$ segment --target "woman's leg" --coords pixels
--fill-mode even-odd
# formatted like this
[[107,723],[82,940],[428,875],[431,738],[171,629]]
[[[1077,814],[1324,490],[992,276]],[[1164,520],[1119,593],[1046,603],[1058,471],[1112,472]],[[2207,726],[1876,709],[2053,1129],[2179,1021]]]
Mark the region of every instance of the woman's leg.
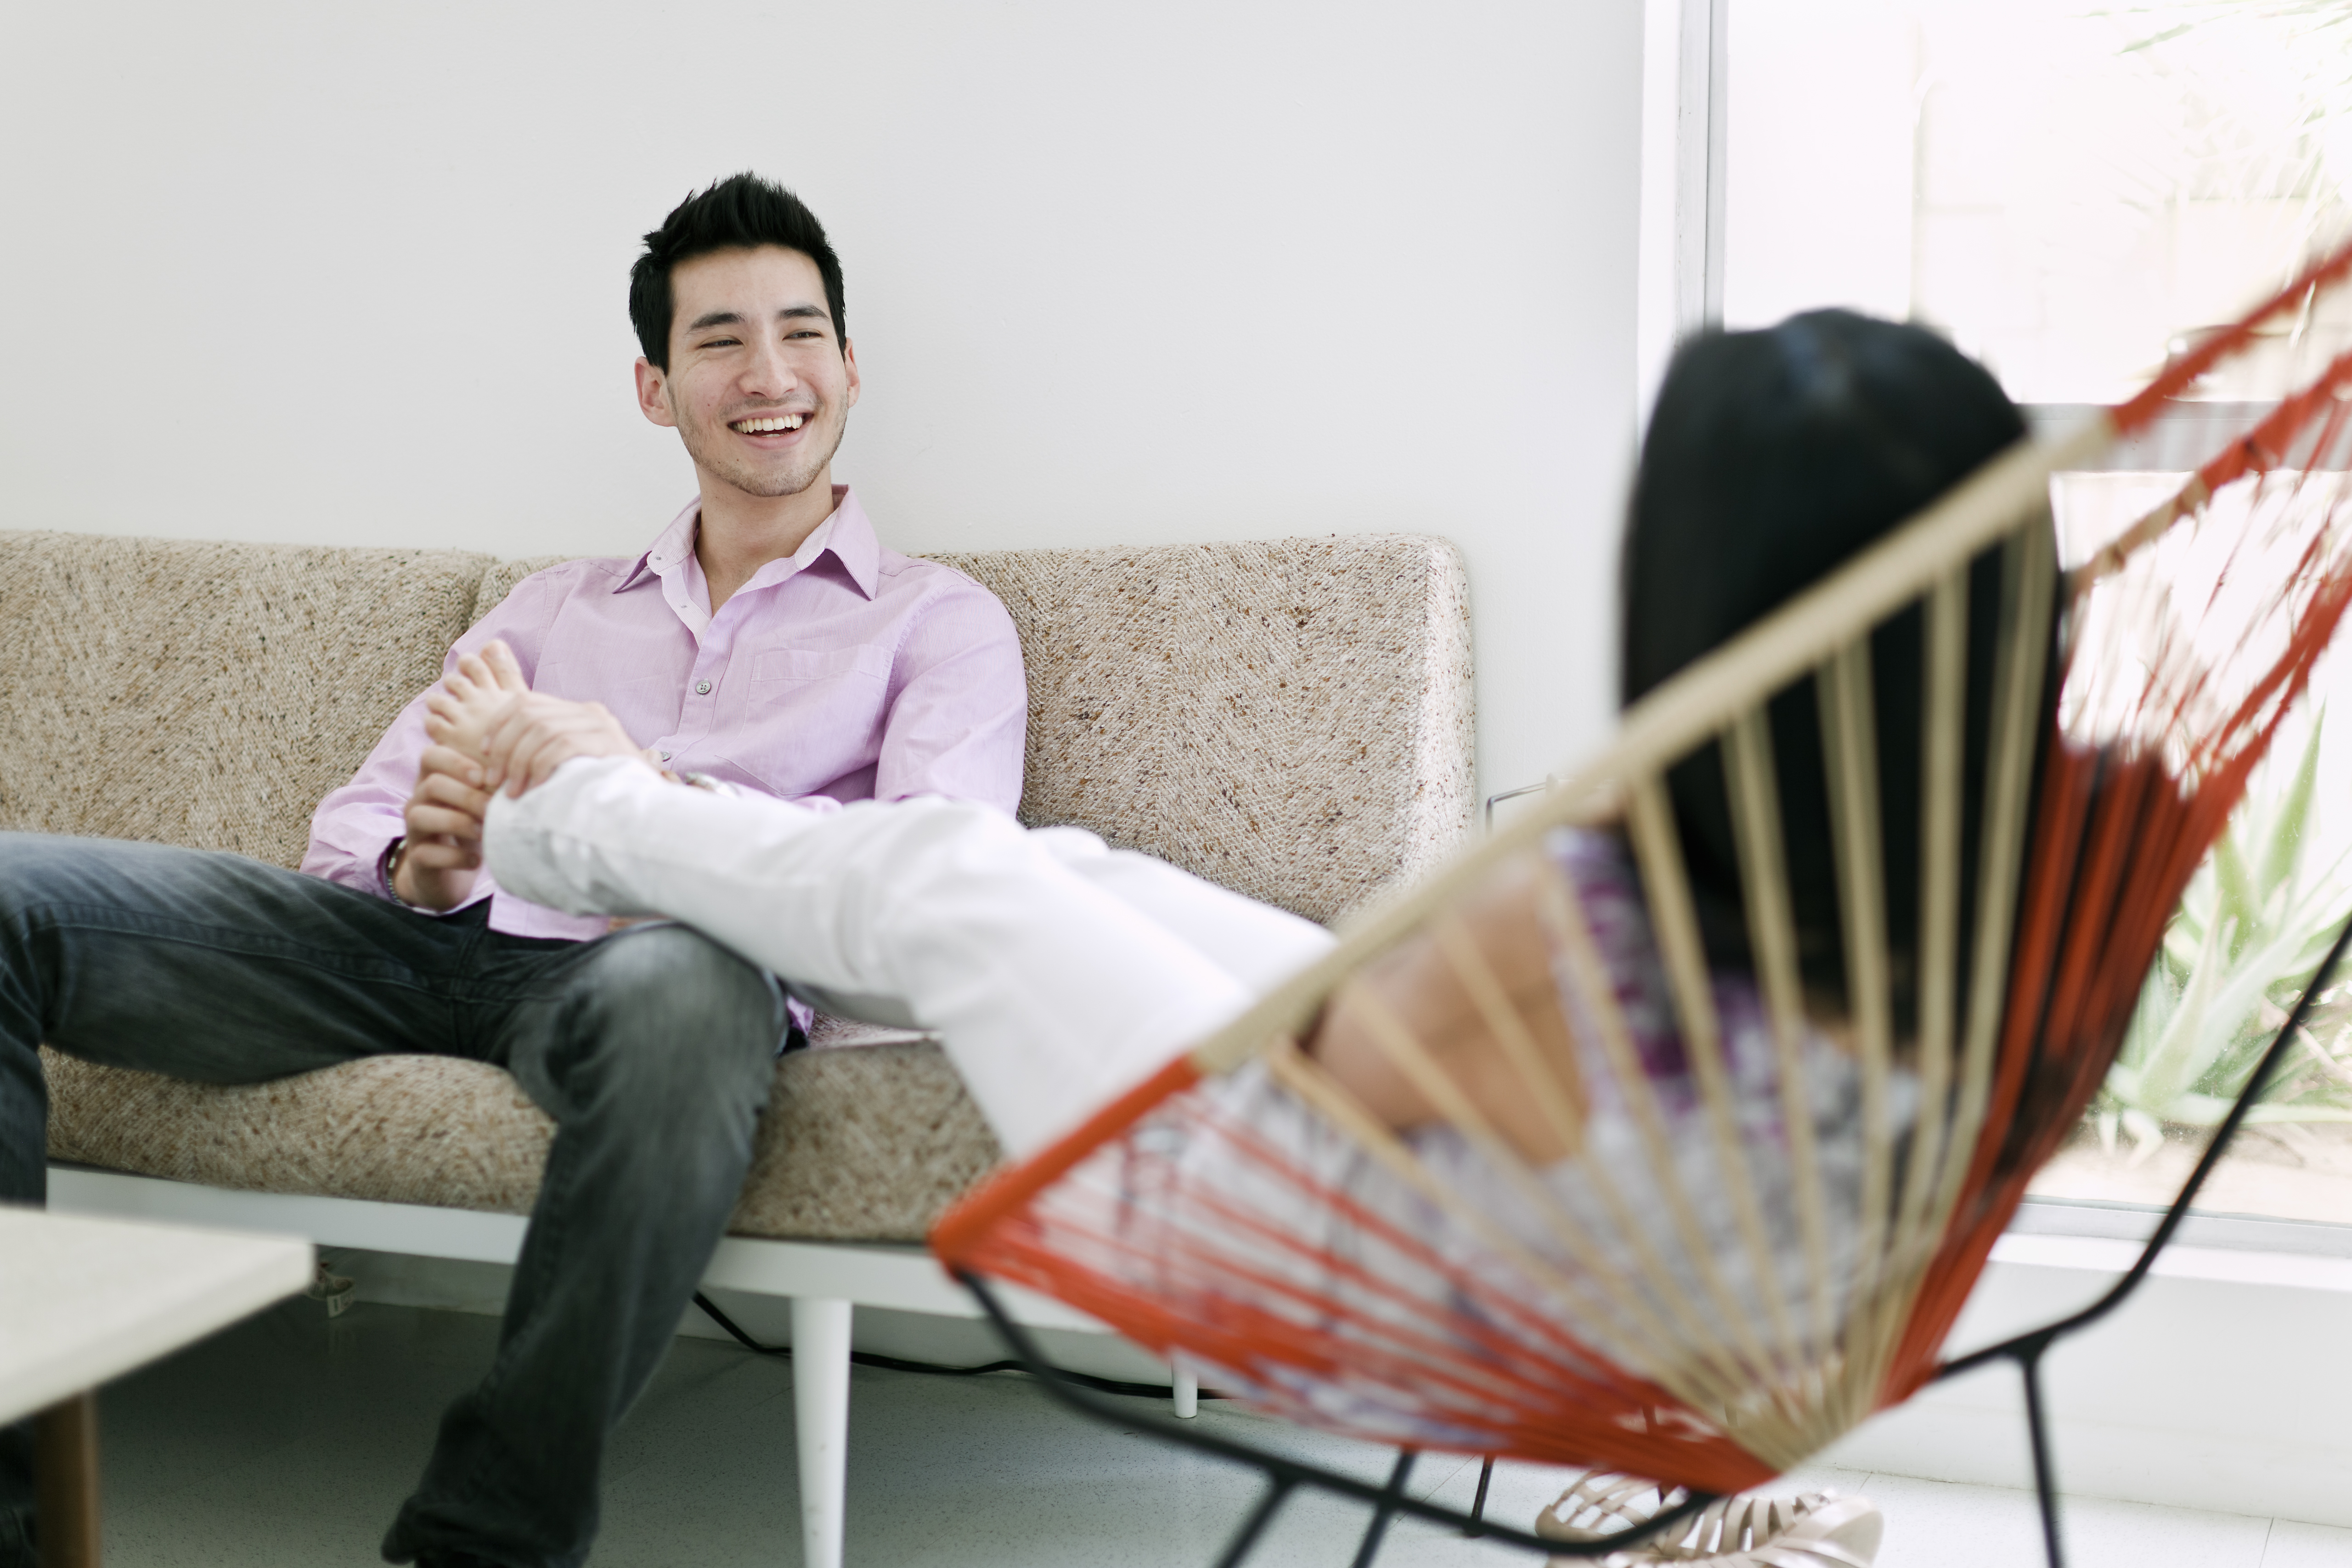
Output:
[[[580,759],[520,798],[499,797],[488,816],[487,861],[501,885],[521,896],[578,912],[668,915],[696,926],[743,955],[856,1011],[861,1001],[900,1004],[916,1023],[938,1031],[974,1099],[1011,1152],[1023,1155],[1045,1144],[1242,1010],[1273,977],[1321,951],[1320,929],[1149,861],[1052,834],[1033,836],[994,808],[938,799],[856,804],[828,814],[764,798],[726,796],[667,784],[633,760]],[[1242,936],[1220,938],[1223,920]],[[1253,955],[1253,941],[1278,951]]]
[[1208,958],[1255,994],[1262,994],[1329,950],[1335,941],[1326,927],[1227,889],[1146,854],[1109,848],[1097,835],[1079,827],[1061,826],[1033,830],[1028,837],[1067,869],[1135,909]]

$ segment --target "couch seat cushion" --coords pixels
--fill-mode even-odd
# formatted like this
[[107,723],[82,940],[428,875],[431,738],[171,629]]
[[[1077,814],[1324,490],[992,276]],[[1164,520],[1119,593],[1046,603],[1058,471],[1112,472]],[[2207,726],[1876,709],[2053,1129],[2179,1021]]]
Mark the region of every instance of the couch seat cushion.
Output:
[[[44,1049],[50,1090],[49,1152],[52,1158],[217,1186],[524,1214],[533,1203],[554,1125],[503,1069],[457,1058],[389,1055],[262,1084],[223,1088],[91,1064]],[[1000,1159],[995,1142],[939,1047],[926,1041],[796,1052],[779,1060],[771,1104],[761,1122],[754,1162],[730,1229],[737,1234],[827,1239],[921,1241],[936,1215]]]

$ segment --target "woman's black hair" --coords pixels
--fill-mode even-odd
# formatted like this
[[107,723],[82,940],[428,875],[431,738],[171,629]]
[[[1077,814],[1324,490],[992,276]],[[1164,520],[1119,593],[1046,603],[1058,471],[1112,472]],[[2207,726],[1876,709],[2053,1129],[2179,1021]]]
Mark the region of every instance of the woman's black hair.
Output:
[[[2019,412],[1987,371],[1931,331],[1833,309],[1801,314],[1766,331],[1705,333],[1678,352],[1661,389],[1641,456],[1622,564],[1622,698],[1629,705],[1896,528],[2026,431]],[[1909,1030],[1919,915],[1922,616],[1915,607],[1882,625],[1870,637],[1888,932],[1898,1027]],[[1769,703],[1790,895],[1806,983],[1842,991],[1843,965],[1821,728],[1813,681],[1800,680]],[[1738,967],[1749,963],[1735,842],[1718,750],[1707,746],[1671,771],[1668,781],[1711,959]],[[1973,869],[1989,735],[2000,583],[1998,554],[1988,551],[1969,569],[1963,866]]]

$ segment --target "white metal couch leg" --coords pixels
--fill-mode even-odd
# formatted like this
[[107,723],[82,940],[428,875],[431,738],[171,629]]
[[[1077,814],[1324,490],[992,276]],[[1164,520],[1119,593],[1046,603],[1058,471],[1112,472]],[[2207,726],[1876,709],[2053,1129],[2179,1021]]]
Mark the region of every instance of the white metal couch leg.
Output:
[[1180,1418],[1192,1418],[1198,1415],[1198,1375],[1190,1366],[1179,1362],[1173,1364],[1172,1393],[1173,1414]]
[[793,1391],[804,1568],[841,1568],[845,1506],[845,1458],[853,1303],[844,1299],[793,1298],[792,1303]]

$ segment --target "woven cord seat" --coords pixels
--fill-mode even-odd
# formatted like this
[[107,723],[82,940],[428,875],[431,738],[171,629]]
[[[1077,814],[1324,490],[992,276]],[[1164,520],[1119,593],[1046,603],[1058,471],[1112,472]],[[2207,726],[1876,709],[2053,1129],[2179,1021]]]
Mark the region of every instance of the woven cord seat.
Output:
[[[1226,1559],[1235,1562],[1292,1485],[1323,1484],[1375,1503],[1374,1536],[1391,1511],[1458,1518],[1404,1497],[1410,1450],[1433,1448],[1625,1472],[1691,1494],[1650,1528],[1775,1477],[1937,1375],[1940,1346],[2034,1172],[2079,1119],[2116,1055],[2170,912],[2352,600],[2352,521],[2344,503],[2352,354],[2326,366],[2249,436],[2206,459],[2180,493],[2069,574],[2060,572],[2048,504],[2052,476],[2149,426],[2208,370],[2352,273],[2350,247],[2067,438],[2020,444],[1894,533],[1636,703],[1607,751],[1406,897],[1354,921],[1338,949],[1056,1145],[991,1178],[934,1228],[936,1252],[979,1288],[1005,1279],[1062,1298],[1263,1411],[1409,1451],[1386,1489],[1265,1458],[1275,1487]],[[1434,1036],[1363,982],[1423,952],[1509,1059],[1533,1137],[1485,1113]],[[1816,733],[1833,864],[1834,943],[1811,942],[1788,865],[1788,735]],[[1351,1009],[1392,1068],[1442,1114],[1442,1125],[1397,1133],[1300,1045],[1319,1022]],[[1507,898],[1534,911],[1548,983],[1518,986],[1482,911]],[[1897,743],[1919,748],[1916,819],[1886,820],[1879,753]],[[1630,986],[1612,959],[1636,927],[1656,953],[1657,985]],[[1728,858],[1738,898],[1710,905],[1690,868]],[[1550,1552],[1614,1551],[1626,1535],[1572,1546],[1489,1525],[1492,1536]],[[1729,847],[1695,837],[1695,801],[1727,810]],[[1916,670],[1916,707],[1887,689],[1891,670]]]

